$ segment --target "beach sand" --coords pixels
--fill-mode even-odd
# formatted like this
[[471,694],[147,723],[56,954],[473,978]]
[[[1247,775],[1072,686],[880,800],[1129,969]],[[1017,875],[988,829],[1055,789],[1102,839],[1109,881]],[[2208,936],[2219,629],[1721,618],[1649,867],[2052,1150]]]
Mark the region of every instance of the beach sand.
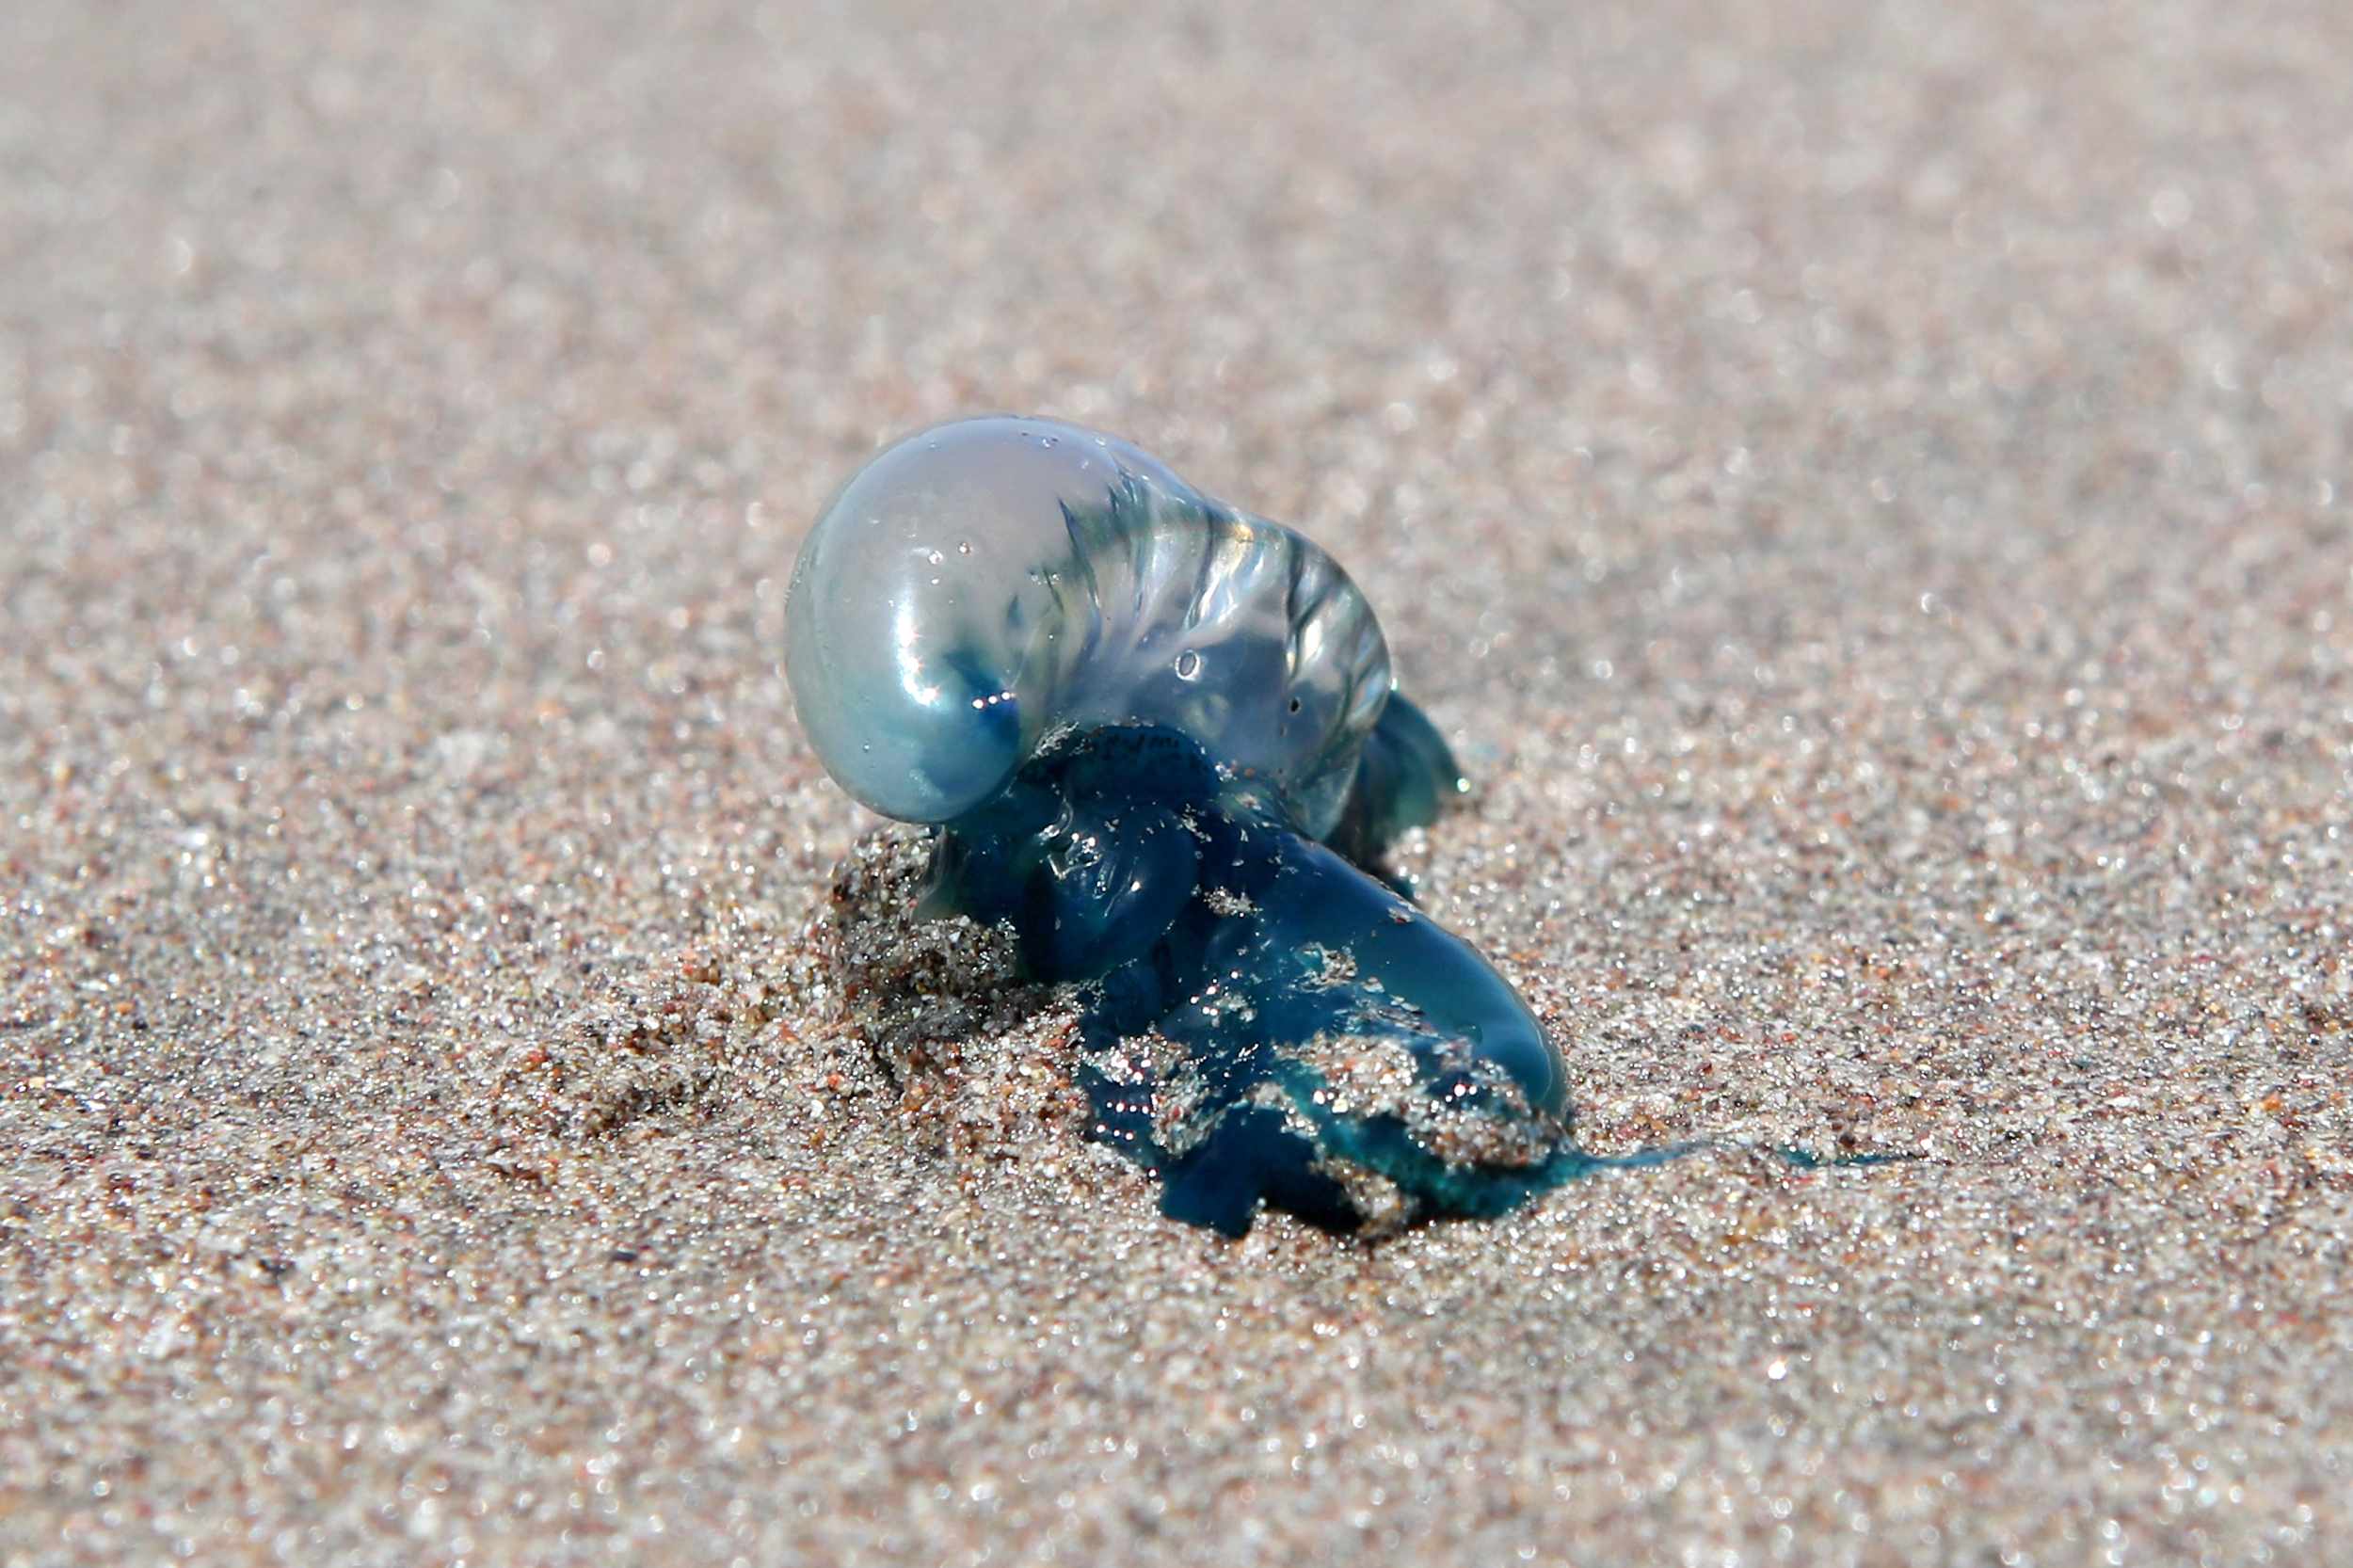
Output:
[[[174,6],[17,0],[0,28],[0,1564],[2333,1563],[2353,1531],[2353,11],[2340,5],[1751,2],[1321,8]],[[1559,1035],[1586,1143],[1613,1153],[1689,1138],[1913,1159],[1806,1172],[1736,1147],[1578,1182],[1508,1218],[1352,1244],[1273,1216],[1233,1243],[1162,1220],[1147,1179],[1082,1137],[1060,1018],[1013,1008],[889,1077],[812,935],[841,856],[870,829],[800,743],[780,668],[782,590],[806,520],[877,441],[936,418],[1001,407],[1124,432],[1217,494],[1305,528],[1350,566],[1477,788],[1408,854],[1430,909],[1495,955]]]

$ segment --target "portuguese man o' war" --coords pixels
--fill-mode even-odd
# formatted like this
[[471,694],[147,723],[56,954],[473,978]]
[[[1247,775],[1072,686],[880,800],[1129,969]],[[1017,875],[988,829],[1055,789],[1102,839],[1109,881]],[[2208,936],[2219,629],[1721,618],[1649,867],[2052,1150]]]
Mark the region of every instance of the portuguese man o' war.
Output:
[[1364,595],[1333,559],[1301,534],[1215,501],[1127,441],[1048,420],[989,416],[934,427],[881,451],[847,482],[803,543],[787,601],[787,671],[802,723],[824,768],[876,812],[932,829],[928,908],[1010,929],[1029,979],[1075,986],[1082,1006],[1078,1070],[1099,1137],[1161,1177],[1164,1211],[1231,1235],[1245,1232],[1262,1201],[1337,1231],[1432,1216],[1494,1215],[1601,1160],[1572,1143],[1564,1063],[1528,1006],[1497,969],[1380,876],[1379,855],[1464,787],[1449,748],[1425,715],[1395,690],[1386,641]]

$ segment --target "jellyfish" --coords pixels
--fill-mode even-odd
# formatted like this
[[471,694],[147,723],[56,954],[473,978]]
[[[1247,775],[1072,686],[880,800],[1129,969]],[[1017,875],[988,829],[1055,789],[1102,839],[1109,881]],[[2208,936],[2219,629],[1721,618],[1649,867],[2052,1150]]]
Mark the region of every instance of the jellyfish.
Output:
[[786,667],[800,721],[822,765],[847,792],[878,813],[928,830],[928,908],[1011,930],[1028,980],[1069,986],[1081,1007],[1075,1072],[1093,1110],[1093,1134],[1159,1177],[1164,1212],[1231,1236],[1270,1205],[1337,1232],[1501,1211],[1595,1161],[1574,1144],[1563,1060],[1521,996],[1471,945],[1430,918],[1382,867],[1385,850],[1465,789],[1452,751],[1426,714],[1397,691],[1386,640],[1363,592],[1333,558],[1299,532],[1216,501],[1128,441],[1051,420],[994,416],[939,424],[886,447],[848,479],[804,540],[788,594]]

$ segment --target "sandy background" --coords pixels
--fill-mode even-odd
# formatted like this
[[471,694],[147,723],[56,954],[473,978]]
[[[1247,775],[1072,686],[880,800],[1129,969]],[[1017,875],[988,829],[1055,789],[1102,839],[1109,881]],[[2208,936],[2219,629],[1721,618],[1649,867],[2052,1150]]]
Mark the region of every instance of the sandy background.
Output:
[[[2353,11],[2340,5],[1822,3],[1198,8],[97,6],[16,0],[0,31],[0,1563],[2300,1563],[2342,1561],[2353,1520]],[[904,1100],[876,1071],[803,933],[860,820],[800,746],[778,664],[782,591],[799,529],[860,454],[920,421],[987,407],[1044,410],[1129,434],[1218,493],[1307,527],[1351,565],[1481,788],[1416,854],[1433,910],[1496,952],[1561,1033],[1594,1147],[1703,1134],[1926,1157],[1813,1175],[1731,1152],[1580,1184],[1513,1218],[1353,1247],[1274,1220],[1235,1246],[1161,1222],[1141,1179],[1073,1134],[1048,1025],[989,1040]]]

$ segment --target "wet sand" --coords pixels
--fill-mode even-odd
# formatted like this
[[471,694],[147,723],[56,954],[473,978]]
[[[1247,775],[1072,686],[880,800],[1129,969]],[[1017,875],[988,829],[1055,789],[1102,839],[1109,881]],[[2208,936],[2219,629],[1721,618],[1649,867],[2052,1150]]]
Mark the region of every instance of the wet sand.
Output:
[[[0,16],[0,1563],[2327,1563],[2353,1531],[2353,968],[2352,13],[2334,6],[1846,3],[1029,12],[1000,8],[94,8],[34,0]],[[1307,529],[1349,564],[1478,788],[1408,856],[1432,911],[1497,956],[1564,1045],[1583,1138],[1611,1153],[1692,1137],[1913,1159],[1813,1172],[1730,1150],[1581,1181],[1499,1223],[1435,1225],[1364,1247],[1273,1217],[1233,1244],[1162,1221],[1146,1180],[1082,1137],[1056,1017],[1010,1011],[892,1077],[809,936],[840,856],[868,829],[800,744],[779,666],[782,593],[799,530],[863,453],[913,424],[990,407],[1038,410],[1127,433],[1215,492]]]

